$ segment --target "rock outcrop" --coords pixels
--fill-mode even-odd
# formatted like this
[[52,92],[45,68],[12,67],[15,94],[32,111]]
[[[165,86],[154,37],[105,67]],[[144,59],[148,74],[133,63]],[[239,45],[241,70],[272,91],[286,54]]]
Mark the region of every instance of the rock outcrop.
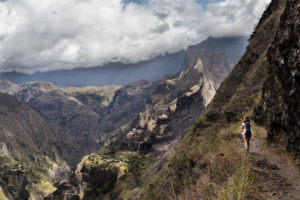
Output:
[[0,145],[0,154],[3,156],[9,156],[9,152],[5,143],[1,142]]
[[74,173],[67,180],[60,184],[57,190],[52,194],[45,198],[45,200],[52,200],[69,199],[73,200],[86,199],[86,200],[93,199],[114,199],[118,194],[113,195],[109,194],[109,190],[110,192],[118,182],[120,179],[130,180],[126,174],[130,170],[130,160],[129,160],[123,156],[116,156],[112,158],[95,153],[84,157],[77,167]]
[[118,90],[116,92],[113,99],[107,108],[105,113],[101,114],[102,116],[100,123],[101,130],[108,134],[112,134],[115,136],[122,134],[127,131],[130,127],[131,123],[135,120],[138,115],[144,108],[147,100],[151,94],[152,91],[155,84],[147,81],[138,81],[133,83],[125,85]]
[[113,141],[109,146],[114,150],[120,150],[143,151],[149,152],[154,147],[153,151],[162,151],[169,156],[172,151],[176,148],[176,144],[181,140],[184,134],[209,103],[215,94],[222,81],[230,71],[228,61],[223,54],[214,54],[205,49],[201,49],[190,58],[188,63],[177,76],[171,77],[167,77],[158,83],[148,100],[143,112],[140,113],[138,117],[131,126],[131,129],[128,133]]
[[[291,0],[287,2],[285,10],[281,18],[279,28],[273,43],[267,55],[270,66],[267,80],[265,81],[262,93],[262,101],[256,110],[256,117],[258,122],[265,123],[268,129],[268,141],[277,145],[281,145],[292,151],[300,153],[300,72],[300,3],[296,0]],[[276,4],[274,0],[272,4]]]

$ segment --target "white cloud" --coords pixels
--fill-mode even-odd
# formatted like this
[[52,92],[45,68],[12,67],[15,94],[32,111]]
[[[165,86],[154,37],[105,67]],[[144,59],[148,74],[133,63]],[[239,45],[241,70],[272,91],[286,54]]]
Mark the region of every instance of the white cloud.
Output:
[[130,3],[125,6],[121,0],[30,0],[10,0],[6,2],[0,2],[0,71],[16,70],[25,72],[29,72],[69,68],[80,66],[94,66],[113,61],[136,62],[148,59],[158,54],[175,52],[185,48],[189,45],[198,43],[210,36],[233,36],[250,34],[266,6],[270,0],[227,0],[208,4],[205,9],[195,0],[150,0],[145,4],[138,4]]

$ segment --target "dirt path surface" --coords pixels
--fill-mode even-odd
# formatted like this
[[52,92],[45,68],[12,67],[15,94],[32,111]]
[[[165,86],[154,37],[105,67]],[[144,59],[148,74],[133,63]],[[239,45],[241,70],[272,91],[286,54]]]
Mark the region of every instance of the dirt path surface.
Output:
[[[254,186],[257,192],[254,199],[273,200],[300,200],[300,170],[292,163],[290,158],[286,155],[280,155],[270,151],[267,147],[263,147],[263,141],[265,141],[266,136],[266,132],[262,130],[260,136],[253,136],[250,142],[250,153],[248,154],[250,161],[252,165],[251,169],[255,172]],[[241,139],[238,145],[241,148],[245,148],[242,140]]]

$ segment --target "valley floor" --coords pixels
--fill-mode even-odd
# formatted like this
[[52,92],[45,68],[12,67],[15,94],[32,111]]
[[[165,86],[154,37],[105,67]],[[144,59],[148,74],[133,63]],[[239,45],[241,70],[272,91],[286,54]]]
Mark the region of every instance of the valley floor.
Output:
[[[253,199],[283,200],[300,200],[300,168],[296,166],[291,157],[288,153],[284,153],[278,154],[283,151],[275,148],[267,147],[266,142],[266,138],[267,132],[262,128],[258,128],[257,134],[252,137],[250,144],[250,152],[248,155],[251,165],[251,169],[254,173],[254,180],[253,184],[255,193]],[[240,149],[244,152],[244,145],[241,139],[237,144]]]

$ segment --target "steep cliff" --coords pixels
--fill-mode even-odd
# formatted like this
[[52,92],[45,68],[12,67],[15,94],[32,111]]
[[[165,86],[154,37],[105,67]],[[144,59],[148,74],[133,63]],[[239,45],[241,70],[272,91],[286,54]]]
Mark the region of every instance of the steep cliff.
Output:
[[100,122],[101,131],[102,130],[109,135],[114,137],[118,136],[124,132],[128,131],[132,123],[136,118],[140,112],[144,109],[146,102],[150,95],[156,83],[147,82],[149,81],[139,81],[125,85],[118,90],[116,92],[113,99],[107,108],[105,113],[101,115],[103,116]]
[[285,11],[281,18],[279,28],[274,41],[267,55],[270,64],[267,81],[265,81],[262,93],[262,100],[256,111],[256,119],[261,123],[266,125],[268,130],[268,141],[276,145],[280,145],[287,148],[289,150],[300,153],[300,70],[300,5],[299,1],[292,0],[287,2]]
[[110,147],[115,150],[150,151],[150,150],[164,152],[168,155],[175,149],[178,143],[182,138],[189,127],[194,123],[195,119],[199,116],[215,94],[217,89],[222,81],[230,71],[229,65],[226,58],[223,54],[213,54],[205,49],[201,49],[190,58],[188,63],[176,77],[167,77],[158,83],[151,94],[143,111],[131,126],[131,130],[110,144]]

